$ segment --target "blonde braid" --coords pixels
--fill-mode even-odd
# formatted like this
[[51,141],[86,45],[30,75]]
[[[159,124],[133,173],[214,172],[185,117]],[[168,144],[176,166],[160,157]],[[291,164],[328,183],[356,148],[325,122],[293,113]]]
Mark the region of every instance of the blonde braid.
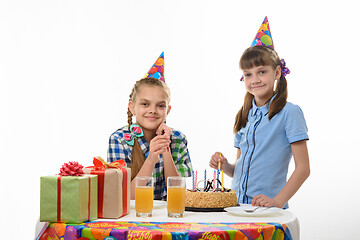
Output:
[[130,128],[132,124],[132,116],[133,116],[130,110],[128,109],[127,113],[128,117],[128,129],[130,132]]
[[[128,119],[128,129],[130,132],[130,128],[132,124],[132,119],[133,115],[130,110],[129,107],[127,111]],[[130,98],[129,101],[131,101],[132,94],[130,94]]]
[[[131,180],[132,180],[136,177],[142,166],[145,161],[145,158],[139,143],[137,139],[134,139],[134,143],[132,152],[131,167]],[[131,101],[135,102],[136,94],[137,90],[139,86],[139,81],[137,81],[134,86],[129,97],[129,101]],[[129,132],[132,124],[132,119],[133,115],[130,110],[129,107],[127,111],[128,119],[128,128]]]

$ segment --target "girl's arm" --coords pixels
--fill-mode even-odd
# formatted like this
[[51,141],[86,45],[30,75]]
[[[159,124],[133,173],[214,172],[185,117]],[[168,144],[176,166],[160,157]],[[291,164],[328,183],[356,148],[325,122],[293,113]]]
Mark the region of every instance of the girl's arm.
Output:
[[[167,149],[168,144],[169,146],[169,141],[166,137],[162,136],[155,136],[150,142],[150,150],[149,154],[144,163],[139,171],[136,176],[152,176],[152,175],[155,165],[159,160],[159,155],[164,153]],[[135,199],[135,177],[131,182],[131,200]]]
[[[170,176],[181,176],[177,169],[169,147],[168,145],[167,148],[162,154],[164,162],[164,170],[165,180],[165,184],[167,184],[167,178]],[[170,142],[171,143],[170,137],[172,130],[164,123],[162,123],[158,128],[156,132],[157,135],[161,135],[167,138]]]
[[[165,184],[167,184],[167,178],[170,176],[180,176],[180,175],[177,170],[169,147],[168,145],[166,151],[162,154],[164,162],[164,168],[165,180]],[[158,128],[156,133],[159,135],[164,135],[170,142],[170,135],[172,131],[165,123],[162,123]]]
[[310,168],[308,152],[307,147],[306,140],[302,140],[304,141],[295,142],[291,144],[292,151],[294,159],[295,165],[295,169],[285,185],[279,193],[272,199],[271,199],[264,195],[258,195],[253,198],[252,204],[255,205],[263,206],[267,207],[274,206],[281,208],[285,205],[294,194],[298,191],[302,184],[303,184],[310,174]]
[[[229,176],[229,177],[233,177],[235,167],[236,163],[236,160],[240,158],[241,152],[240,148],[237,148],[236,158],[235,163],[231,164],[228,161],[225,157],[223,157],[225,156],[219,152],[217,152],[214,154],[212,156],[209,163],[209,166],[217,170],[219,162],[221,162],[220,170],[223,170],[225,174]],[[221,157],[220,158],[220,153],[221,155]]]
[[168,148],[162,155],[164,160],[164,166],[165,182],[167,185],[167,178],[170,176],[181,176],[178,172],[171,154],[171,152]]

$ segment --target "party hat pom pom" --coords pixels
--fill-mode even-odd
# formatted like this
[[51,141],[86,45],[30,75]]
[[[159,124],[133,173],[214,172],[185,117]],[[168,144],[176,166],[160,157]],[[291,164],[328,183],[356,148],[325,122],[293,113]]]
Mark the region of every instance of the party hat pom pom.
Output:
[[85,173],[83,171],[83,166],[77,162],[73,161],[68,162],[70,163],[64,163],[60,169],[60,171],[59,175],[64,176],[79,176]]

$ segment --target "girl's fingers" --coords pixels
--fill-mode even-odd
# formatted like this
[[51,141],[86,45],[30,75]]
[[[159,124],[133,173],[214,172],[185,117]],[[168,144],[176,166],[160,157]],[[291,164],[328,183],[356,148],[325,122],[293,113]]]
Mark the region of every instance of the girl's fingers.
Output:
[[161,135],[153,138],[150,142],[150,151],[157,155],[164,153],[168,148],[171,141],[163,136]]
[[157,128],[156,133],[158,135],[162,135],[163,133],[164,124],[162,123],[163,124],[159,124],[161,125]]
[[156,155],[159,155],[165,152],[166,150],[166,148],[161,148],[157,150],[154,152]]
[[222,153],[217,152],[215,153],[211,156],[211,158],[209,162],[209,166],[215,169],[218,169],[219,162],[226,162],[226,158],[224,158],[220,157],[220,154]]
[[211,168],[216,168],[216,165],[212,159],[209,164]]
[[254,206],[258,206],[259,204],[259,200],[261,197],[261,195],[257,195],[253,197],[252,201],[252,205]]
[[152,145],[152,150],[155,152],[157,152],[162,149],[165,149],[166,150],[168,146],[168,143],[160,143],[162,144],[157,144],[153,146]]
[[272,204],[268,202],[265,204],[264,203],[264,207],[272,207]]
[[215,154],[218,160],[218,162],[223,162],[221,163],[226,162],[226,159],[222,153],[218,152],[214,154],[214,156]]
[[171,133],[171,129],[164,123],[161,123],[156,132],[157,135],[160,136],[162,135],[167,137],[169,138]]
[[252,201],[252,205],[255,206],[268,207],[275,206],[272,199],[266,196],[266,195],[261,194],[259,195],[254,196],[253,200]]
[[169,146],[170,142],[169,140],[162,140],[154,142],[155,143],[152,145],[157,146],[161,145],[167,147],[165,146]]
[[220,167],[220,170],[223,170],[224,166],[224,165],[228,163],[227,159],[222,155],[224,154],[219,153],[218,157],[217,155],[218,161],[218,165],[220,161],[221,164]]
[[168,146],[171,142],[172,141],[168,138],[164,136],[160,135],[155,137],[151,140],[150,144],[168,144]]
[[267,201],[265,200],[267,199],[259,199],[257,205],[262,206],[264,206]]
[[215,154],[213,154],[210,159],[209,164],[210,167],[213,168],[215,167],[216,163]]
[[164,135],[157,135],[159,136],[155,136],[151,141],[155,142],[160,140],[171,141],[169,137]]

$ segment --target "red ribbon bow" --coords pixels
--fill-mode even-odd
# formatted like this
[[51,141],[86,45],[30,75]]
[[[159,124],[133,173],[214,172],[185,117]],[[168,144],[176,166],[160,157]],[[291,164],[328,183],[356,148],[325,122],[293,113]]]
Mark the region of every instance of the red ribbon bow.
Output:
[[126,165],[125,161],[121,159],[110,163],[108,163],[102,158],[98,156],[99,157],[94,157],[93,162],[94,165],[96,169],[101,170],[109,168],[121,168],[126,166]]
[[66,176],[80,176],[84,174],[83,170],[83,166],[77,162],[75,161],[71,161],[67,163],[64,163],[60,169],[60,173],[57,175]]

